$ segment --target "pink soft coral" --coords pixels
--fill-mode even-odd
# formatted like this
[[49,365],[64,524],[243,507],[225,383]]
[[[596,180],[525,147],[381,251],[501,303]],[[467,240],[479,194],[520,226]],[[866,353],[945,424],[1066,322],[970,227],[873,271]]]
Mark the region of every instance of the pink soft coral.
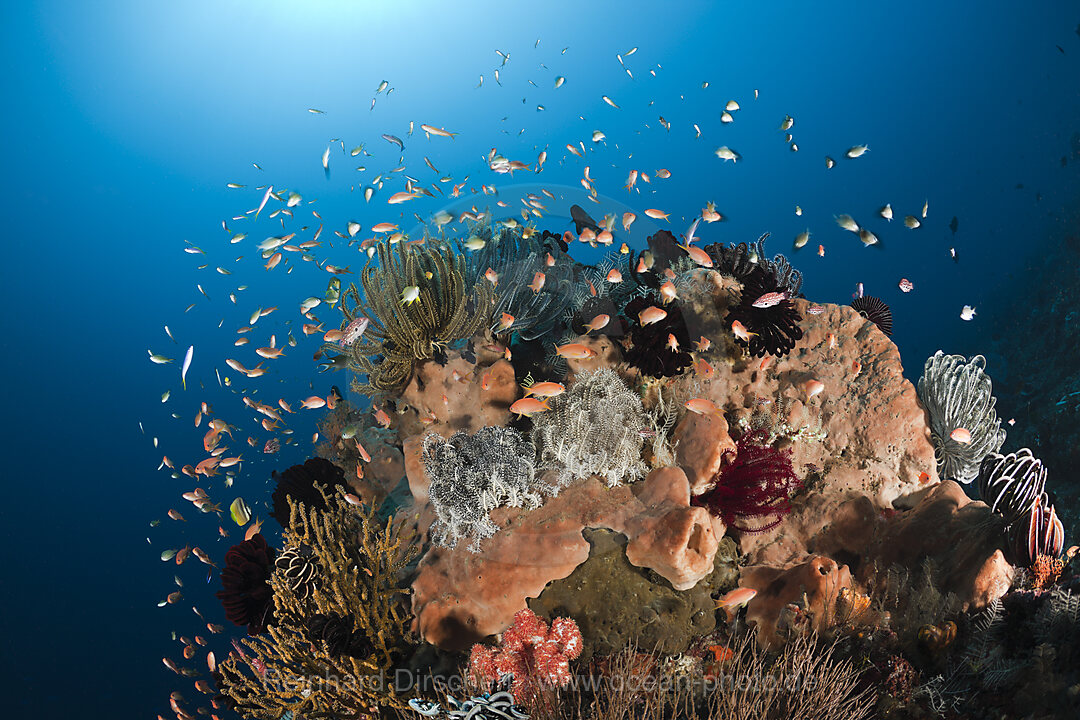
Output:
[[528,608],[515,613],[513,625],[503,633],[501,647],[493,648],[479,644],[473,645],[469,664],[470,676],[479,683],[488,684],[509,673],[513,675],[512,692],[518,701],[533,698],[544,687],[564,686],[571,681],[569,661],[578,657],[583,649],[583,638],[575,622],[569,618],[555,618],[549,626]]
[[[789,498],[801,485],[790,460],[790,451],[778,450],[767,444],[768,430],[758,430],[744,435],[737,442],[737,452],[733,463],[724,466],[717,475],[715,485],[712,489],[693,499],[693,504],[703,506],[722,519],[727,526],[742,532],[755,533],[767,531],[779,525],[790,510]],[[762,525],[750,528],[737,525],[737,521],[747,518],[773,518]]]

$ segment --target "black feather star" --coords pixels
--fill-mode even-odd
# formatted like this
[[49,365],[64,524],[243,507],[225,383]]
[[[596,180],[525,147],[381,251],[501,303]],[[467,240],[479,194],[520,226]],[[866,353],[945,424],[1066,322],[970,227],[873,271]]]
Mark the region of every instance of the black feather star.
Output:
[[862,316],[876,325],[887,336],[891,336],[893,326],[893,322],[891,310],[887,304],[879,298],[871,296],[862,296],[852,301],[850,305]]
[[[626,361],[646,375],[654,377],[674,377],[693,362],[693,358],[686,350],[690,345],[690,338],[686,323],[678,303],[674,301],[663,306],[653,293],[646,296],[636,298],[627,304],[624,311],[630,326],[630,336],[631,344],[624,354]],[[645,325],[640,323],[639,312],[653,306],[660,307],[668,314],[660,321]],[[669,344],[669,334],[676,338],[675,350]]]
[[[793,349],[797,341],[803,337],[803,330],[798,324],[803,318],[788,295],[788,287],[782,286],[776,275],[760,266],[756,266],[745,275],[740,302],[729,310],[725,321],[730,328],[736,320],[743,325],[750,334],[749,340],[736,339],[753,356],[762,357],[768,354],[781,358]],[[770,292],[784,295],[783,299],[766,307],[755,307],[754,303]]]
[[303,503],[306,507],[325,510],[327,505],[315,485],[322,486],[327,495],[334,495],[340,486],[348,492],[352,491],[345,479],[343,470],[323,458],[311,458],[302,465],[295,465],[280,473],[276,472],[271,473],[277,484],[272,494],[273,509],[271,514],[283,528],[289,527],[290,513],[288,498],[292,498],[293,502]]

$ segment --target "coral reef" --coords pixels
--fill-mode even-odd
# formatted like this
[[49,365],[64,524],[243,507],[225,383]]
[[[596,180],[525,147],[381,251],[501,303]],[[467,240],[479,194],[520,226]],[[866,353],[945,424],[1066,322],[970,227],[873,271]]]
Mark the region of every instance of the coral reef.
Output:
[[590,547],[583,535],[584,527],[612,529],[628,536],[626,554],[631,564],[654,571],[677,590],[688,590],[712,572],[718,546],[717,533],[723,529],[704,508],[689,506],[689,483],[679,468],[661,468],[651,472],[641,484],[607,487],[594,476],[573,484],[530,513],[514,508],[496,508],[490,518],[501,528],[482,545],[479,553],[434,546],[420,561],[412,595],[415,628],[428,642],[450,649],[462,649],[507,627],[518,610],[526,607],[526,598],[537,597],[551,581],[567,577],[589,557]]
[[262,634],[275,621],[271,587],[269,582],[274,564],[274,550],[270,548],[261,534],[256,532],[252,537],[233,546],[225,554],[225,565],[221,573],[222,589],[215,594],[225,609],[226,618],[235,625],[246,626],[250,635]]
[[310,507],[290,501],[290,522],[283,539],[288,547],[309,547],[320,569],[319,584],[296,593],[292,577],[280,569],[271,578],[277,623],[268,629],[268,637],[251,639],[235,645],[237,652],[218,665],[221,672],[219,688],[230,697],[235,709],[246,717],[273,720],[284,716],[357,718],[368,717],[382,708],[405,710],[406,704],[382,678],[406,644],[405,628],[409,619],[401,597],[408,591],[399,585],[399,574],[418,552],[413,536],[404,531],[402,523],[379,523],[373,506],[358,508],[345,502],[340,495],[324,495],[323,507]]
[[734,587],[740,569],[736,545],[730,536],[719,541],[713,570],[691,589],[678,591],[646,569],[634,566],[626,556],[627,536],[610,530],[586,528],[583,533],[590,546],[589,557],[568,576],[548,584],[538,598],[528,601],[528,607],[545,616],[565,615],[576,618],[585,641],[584,662],[596,655],[603,656],[615,653],[630,645],[668,654],[685,652],[694,639],[710,633],[716,628],[713,597]]
[[574,480],[592,475],[603,477],[610,486],[639,479],[645,475],[645,467],[640,458],[646,429],[646,419],[640,398],[630,391],[613,369],[604,368],[594,371],[577,373],[575,383],[564,393],[550,400],[550,410],[535,416],[531,440],[538,450],[537,471],[552,470],[556,473],[551,485],[554,492],[566,487]]
[[533,464],[535,452],[532,445],[517,430],[507,427],[484,427],[472,435],[462,432],[456,433],[447,440],[434,433],[424,436],[422,456],[425,471],[430,480],[429,497],[437,519],[432,528],[433,542],[452,548],[462,539],[471,539],[470,549],[475,551],[482,539],[494,534],[497,528],[489,518],[489,512],[500,506],[535,508],[541,504],[541,488],[535,485]]
[[919,397],[928,414],[938,459],[939,471],[943,478],[969,483],[977,477],[982,459],[989,453],[996,453],[1004,442],[1006,434],[994,409],[996,401],[992,394],[992,384],[985,372],[985,357],[978,355],[968,360],[962,356],[944,354],[939,350],[926,361],[923,374],[918,383]]

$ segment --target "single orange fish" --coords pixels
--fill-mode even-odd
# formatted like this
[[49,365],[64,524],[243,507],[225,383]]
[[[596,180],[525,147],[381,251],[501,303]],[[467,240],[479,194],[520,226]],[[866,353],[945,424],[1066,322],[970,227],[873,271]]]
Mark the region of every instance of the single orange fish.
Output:
[[516,414],[519,418],[523,416],[530,417],[535,414],[546,411],[550,409],[545,399],[544,401],[531,397],[527,397],[515,401],[509,408],[511,412]]
[[639,323],[643,326],[655,323],[660,321],[667,317],[667,311],[655,306],[651,306],[642,310],[638,314]]
[[732,321],[732,330],[736,338],[745,342],[749,341],[750,337],[757,335],[757,333],[750,332],[739,320]]
[[565,390],[565,386],[557,382],[544,381],[535,383],[527,388],[524,388],[526,396],[533,396],[539,398],[546,398],[561,395]]
[[681,248],[686,251],[691,259],[699,265],[703,267],[709,268],[713,267],[712,260],[706,252],[700,248],[695,246],[677,245]]
[[670,279],[661,285],[659,292],[663,303],[666,304],[670,302],[678,297],[676,288],[674,284]]
[[972,440],[972,435],[968,429],[960,427],[953,430],[950,434],[950,438],[954,441],[961,444],[969,444]]
[[583,344],[577,343],[570,343],[562,346],[555,345],[556,349],[556,354],[561,357],[568,359],[584,359],[594,357],[596,352]]
[[722,609],[726,612],[728,623],[733,620],[738,609],[747,605],[756,595],[757,591],[752,588],[741,587],[729,592],[714,602],[716,609]]
[[527,286],[536,293],[540,292],[544,285],[546,278],[545,274],[543,272],[537,271],[534,275],[532,282]]
[[695,413],[705,415],[712,415],[722,416],[721,410],[710,400],[703,398],[693,398],[685,403],[685,407],[689,410]]
[[589,323],[584,326],[588,333],[602,328],[607,326],[610,320],[610,316],[606,314],[599,314],[592,319]]

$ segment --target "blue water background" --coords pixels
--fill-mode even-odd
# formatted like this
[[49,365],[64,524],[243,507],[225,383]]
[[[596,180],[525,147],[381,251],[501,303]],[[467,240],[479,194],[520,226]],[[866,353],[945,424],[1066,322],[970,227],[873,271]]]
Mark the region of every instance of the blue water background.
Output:
[[[190,636],[206,630],[187,602],[158,609],[178,571],[186,594],[212,623],[225,621],[197,560],[180,568],[157,560],[161,549],[197,543],[220,563],[230,540],[217,540],[216,517],[200,515],[178,495],[194,486],[154,471],[164,453],[186,463],[202,456],[192,418],[206,399],[230,422],[254,427],[235,396],[218,389],[215,374],[252,309],[278,305],[254,335],[299,333],[297,303],[324,290],[328,275],[305,262],[267,274],[255,261],[253,245],[275,231],[264,216],[243,245],[229,246],[220,222],[256,206],[264,183],[295,189],[316,203],[330,233],[352,218],[365,225],[432,212],[446,203],[427,200],[389,209],[384,199],[404,185],[400,174],[368,205],[350,186],[398,166],[398,154],[379,134],[403,137],[406,169],[427,185],[436,180],[422,157],[459,182],[577,186],[587,163],[601,193],[633,207],[669,209],[677,233],[709,199],[730,219],[701,229],[704,242],[751,240],[770,230],[769,250],[786,253],[806,273],[805,294],[815,301],[847,302],[857,281],[890,303],[907,375],[917,379],[924,358],[938,348],[966,354],[982,351],[999,309],[1009,305],[1025,257],[1051,250],[1078,191],[1071,137],[1079,127],[1080,14],[1073,3],[703,3],[649,3],[73,2],[11,3],[3,24],[4,245],[0,371],[4,406],[0,626],[0,672],[11,717],[167,717],[171,689],[197,699],[192,683],[165,670],[160,657],[180,655],[170,631]],[[315,341],[302,338],[266,379],[241,383],[265,402],[326,394],[332,379],[312,372]],[[236,439],[247,461],[234,491],[213,490],[216,501],[243,494],[264,518],[268,473],[310,453],[313,414],[290,423],[301,443],[270,462]],[[481,158],[491,149],[531,164],[545,146],[550,154],[543,174],[494,175]],[[865,248],[831,220],[848,212],[879,234],[885,249]],[[366,146],[375,157],[351,159],[332,152],[329,181],[318,162],[331,137]],[[147,348],[180,360],[189,343],[197,348],[186,394],[180,387],[178,365],[151,365]],[[875,217],[877,207],[890,201],[898,215],[917,213],[929,199],[929,215],[917,232]],[[672,171],[631,196],[621,189],[630,168]],[[775,127],[790,112],[799,153],[792,153]],[[455,140],[422,137],[420,122],[460,132]],[[340,244],[330,262],[359,269],[360,257]],[[718,116],[729,98],[742,104],[733,124],[721,127]],[[723,143],[743,154],[737,166],[711,155]],[[809,226],[811,245],[790,255],[792,237]],[[859,160],[843,160],[844,149],[863,142],[872,150]],[[566,154],[563,145],[582,141],[590,150],[586,161]],[[376,87],[385,78],[395,90],[368,109]],[[224,296],[242,282],[251,286],[234,307]],[[496,85],[497,48],[511,55]],[[980,309],[972,324],[958,318],[965,303]],[[185,525],[164,518],[170,506],[185,513]],[[207,250],[206,256],[184,254],[184,240]],[[896,289],[901,276],[916,284],[909,296]],[[606,133],[606,146],[590,142],[593,129]],[[639,46],[625,61],[631,81],[615,57]],[[839,163],[826,172],[826,153]]]

